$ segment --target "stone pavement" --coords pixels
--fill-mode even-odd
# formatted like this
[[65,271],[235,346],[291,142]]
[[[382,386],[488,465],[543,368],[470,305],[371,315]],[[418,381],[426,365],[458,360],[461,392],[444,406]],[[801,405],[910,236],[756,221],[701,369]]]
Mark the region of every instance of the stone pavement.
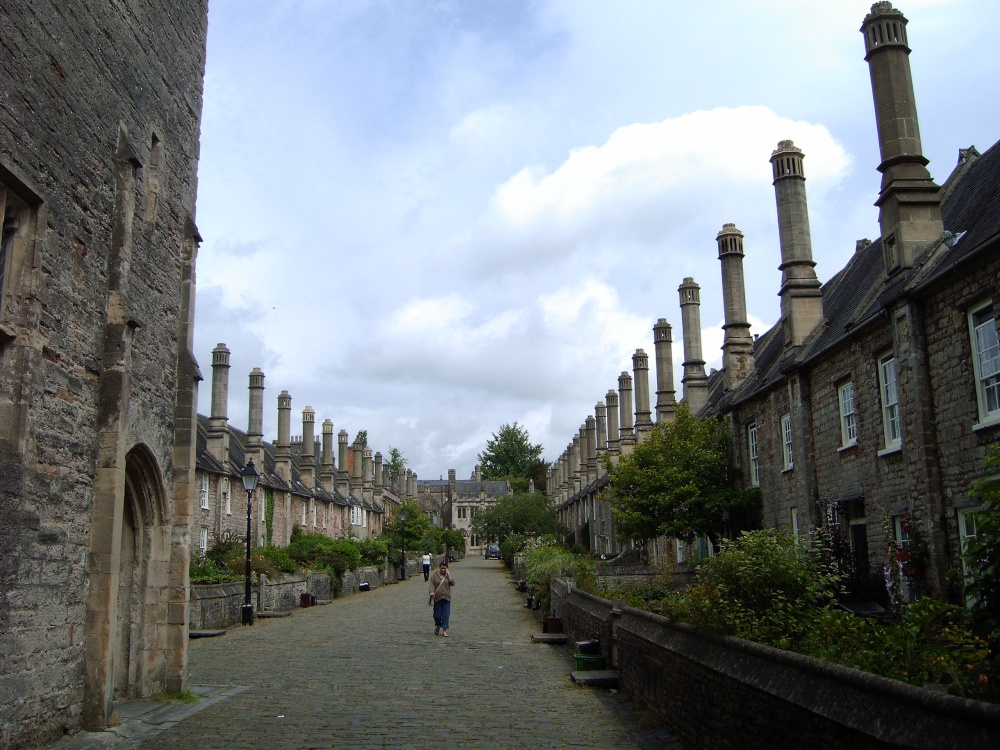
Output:
[[192,640],[189,655],[190,686],[207,696],[196,707],[174,706],[126,721],[117,731],[126,739],[108,738],[109,732],[67,738],[54,747],[63,750],[101,747],[167,749],[256,748],[275,750],[315,748],[410,748],[418,750],[521,748],[680,748],[661,730],[641,728],[642,719],[617,692],[578,687],[568,679],[574,663],[565,648],[531,643],[530,636],[540,628],[509,581],[501,563],[470,557],[451,566],[456,579],[449,638],[435,637],[425,582],[420,574],[406,581],[296,612],[291,618],[258,620],[252,628],[233,627],[224,637]]

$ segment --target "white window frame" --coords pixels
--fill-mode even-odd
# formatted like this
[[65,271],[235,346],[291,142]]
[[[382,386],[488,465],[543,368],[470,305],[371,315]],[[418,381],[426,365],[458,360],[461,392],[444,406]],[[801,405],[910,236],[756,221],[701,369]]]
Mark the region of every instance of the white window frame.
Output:
[[303,498],[301,501],[301,526],[304,530],[307,525],[307,507],[306,502]]
[[758,427],[755,422],[747,426],[747,438],[749,465],[750,479],[751,486],[756,487],[760,487],[759,451],[758,436]]
[[898,379],[895,356],[893,352],[880,357],[878,364],[878,373],[883,429],[884,451],[893,451],[901,448],[901,419],[898,394]]
[[[977,398],[978,416],[980,425],[1000,423],[1000,338],[997,334],[996,323],[996,312],[990,300],[969,309],[968,318],[972,349],[972,356]],[[977,325],[976,318],[988,310],[992,313],[991,319],[984,319]]]
[[203,555],[207,552],[208,544],[208,528],[201,528],[199,535],[199,548],[202,555]]
[[845,448],[857,445],[858,435],[853,381],[848,381],[838,386],[838,406],[841,428],[841,447]]
[[797,545],[800,540],[800,533],[798,513],[796,507],[792,507],[790,510],[790,534]]
[[786,413],[781,418],[781,429],[783,453],[783,460],[784,470],[791,470],[794,466],[793,438],[791,418],[790,413]]
[[681,564],[685,562],[685,545],[684,541],[680,539],[675,539],[676,547],[676,560],[677,564]]
[[220,483],[220,490],[221,492],[226,515],[232,515],[231,504],[230,483],[228,479],[223,479]]
[[200,480],[200,505],[201,509],[206,510],[210,509],[209,502],[209,479],[208,475],[203,473]]

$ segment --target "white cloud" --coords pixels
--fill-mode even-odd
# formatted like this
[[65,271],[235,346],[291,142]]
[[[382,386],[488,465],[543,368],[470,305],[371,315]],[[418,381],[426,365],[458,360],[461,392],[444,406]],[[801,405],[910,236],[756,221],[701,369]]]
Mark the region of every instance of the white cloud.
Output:
[[542,221],[564,222],[575,220],[585,224],[615,222],[611,209],[633,200],[645,203],[658,198],[666,208],[678,197],[677,193],[692,191],[701,196],[709,186],[726,193],[771,182],[760,156],[775,148],[779,140],[792,139],[808,153],[809,178],[817,184],[842,177],[851,160],[823,125],[792,121],[760,105],[695,112],[653,124],[633,124],[616,129],[603,145],[575,149],[561,165],[549,174],[538,167],[523,169],[494,191],[493,207],[506,223],[518,228]]

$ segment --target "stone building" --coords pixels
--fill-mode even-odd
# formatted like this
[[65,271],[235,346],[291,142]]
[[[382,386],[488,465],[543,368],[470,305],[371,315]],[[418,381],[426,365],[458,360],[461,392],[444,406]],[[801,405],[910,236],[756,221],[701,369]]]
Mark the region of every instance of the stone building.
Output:
[[764,525],[800,535],[828,525],[849,543],[860,586],[867,573],[876,589],[882,584],[887,543],[912,550],[910,586],[947,595],[948,573],[960,569],[961,536],[974,527],[968,520],[976,502],[969,484],[983,473],[986,446],[1000,440],[1000,358],[995,311],[1000,298],[1000,145],[980,155],[975,148],[961,149],[957,166],[941,187],[930,178],[922,152],[909,67],[906,19],[888,3],[875,3],[862,28],[872,83],[881,157],[880,236],[873,242],[860,240],[848,265],[822,286],[813,271],[805,187],[804,154],[789,141],[782,142],[771,156],[781,243],[781,320],[754,342],[749,368],[727,367],[718,376],[706,413],[731,417],[737,461],[746,485],[761,487]]
[[471,524],[476,514],[485,508],[492,507],[500,498],[513,495],[513,490],[508,480],[484,480],[477,464],[469,480],[456,480],[456,470],[450,468],[447,480],[416,480],[417,500],[423,510],[428,513],[434,525],[459,531],[466,540],[466,550],[470,553],[480,553],[487,540],[480,540],[472,531]]
[[315,435],[315,411],[307,405],[302,411],[302,433],[291,436],[292,396],[283,390],[277,398],[278,434],[274,443],[263,440],[264,373],[257,367],[250,373],[248,388],[248,426],[245,432],[228,423],[230,351],[221,343],[212,351],[212,389],[211,416],[198,416],[197,466],[195,484],[197,499],[193,512],[192,541],[196,554],[205,552],[215,537],[229,534],[245,538],[248,501],[239,474],[251,458],[262,476],[251,502],[251,536],[256,544],[288,545],[294,528],[335,537],[373,538],[380,535],[385,514],[394,515],[402,501],[403,482],[384,471],[382,456],[356,439],[351,446],[345,429],[336,434],[338,450],[334,451],[334,423],[327,418],[321,425],[322,439]]
[[66,732],[107,726],[114,701],[186,688],[187,579],[194,473],[198,368],[191,350],[195,260],[199,239],[194,219],[208,2],[44,3],[26,0],[3,5],[0,57],[0,587],[0,747],[30,747],[46,743]]
[[[822,525],[834,529],[848,544],[861,580],[866,571],[881,580],[887,543],[912,551],[907,586],[944,594],[960,568],[962,537],[975,533],[976,502],[969,485],[983,474],[986,448],[1000,441],[1000,354],[996,312],[1000,303],[1000,144],[980,154],[975,148],[960,149],[957,166],[940,187],[932,180],[922,154],[909,65],[906,18],[888,2],[877,2],[861,27],[871,76],[881,157],[880,235],[875,241],[859,240],[853,257],[832,279],[822,284],[814,272],[805,185],[805,155],[791,141],[782,141],[770,157],[779,222],[781,319],[761,336],[751,337],[744,292],[744,236],[734,224],[725,224],[716,239],[722,272],[725,324],[722,370],[705,375],[700,340],[699,286],[686,278],[679,289],[684,335],[683,395],[693,411],[707,417],[729,416],[734,434],[734,461],[745,486],[760,486],[764,526],[804,536]],[[553,469],[550,485],[560,494],[562,515],[580,529],[596,517],[592,455],[602,450],[585,425]],[[621,425],[608,426],[607,450],[627,452],[627,444],[643,434],[632,430],[631,389],[624,372],[617,395],[621,402]],[[657,540],[653,553],[681,562],[695,551],[667,540]],[[636,403],[635,425],[650,408]]]

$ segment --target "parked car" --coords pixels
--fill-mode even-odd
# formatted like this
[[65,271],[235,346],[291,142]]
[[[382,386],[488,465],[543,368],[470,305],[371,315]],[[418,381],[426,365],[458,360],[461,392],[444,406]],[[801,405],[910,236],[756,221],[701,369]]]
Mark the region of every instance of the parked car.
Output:
[[487,544],[484,557],[487,559],[496,558],[494,559],[501,560],[501,555],[499,546],[495,544]]

